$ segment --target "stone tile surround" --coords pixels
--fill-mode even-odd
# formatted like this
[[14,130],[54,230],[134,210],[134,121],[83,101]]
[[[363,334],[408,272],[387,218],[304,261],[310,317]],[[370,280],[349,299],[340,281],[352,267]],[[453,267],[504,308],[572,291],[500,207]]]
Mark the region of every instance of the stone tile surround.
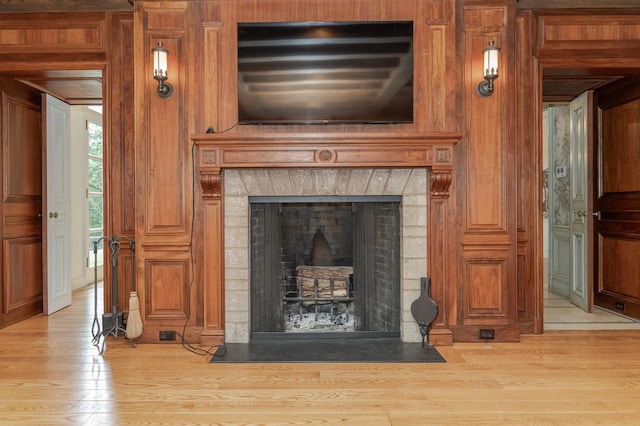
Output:
[[420,278],[427,275],[427,205],[428,171],[424,169],[255,169],[248,170],[230,169],[224,171],[225,275],[224,289],[225,299],[225,341],[231,343],[247,343],[250,337],[250,278],[249,196],[322,196],[401,195],[401,331],[402,340],[406,342],[421,342],[421,336],[417,325],[410,311],[411,303],[420,295]]

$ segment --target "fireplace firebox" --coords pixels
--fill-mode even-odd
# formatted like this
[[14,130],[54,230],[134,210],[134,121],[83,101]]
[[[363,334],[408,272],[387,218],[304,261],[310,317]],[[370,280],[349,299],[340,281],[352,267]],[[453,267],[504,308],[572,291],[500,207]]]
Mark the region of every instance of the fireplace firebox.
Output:
[[378,336],[400,336],[400,196],[335,196],[331,197],[250,197],[251,269],[250,277],[251,307],[251,338],[280,337],[294,333],[299,337],[309,336],[317,337],[317,333],[340,333],[341,337]]

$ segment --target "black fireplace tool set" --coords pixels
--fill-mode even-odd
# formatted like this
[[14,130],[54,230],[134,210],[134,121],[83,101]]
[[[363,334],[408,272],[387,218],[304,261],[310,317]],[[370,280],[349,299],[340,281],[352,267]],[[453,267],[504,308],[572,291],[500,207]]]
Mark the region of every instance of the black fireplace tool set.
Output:
[[[102,355],[106,349],[106,337],[111,336],[116,338],[123,333],[131,342],[131,348],[135,347],[134,341],[141,333],[142,327],[138,309],[139,304],[135,290],[135,241],[127,236],[102,236],[93,240],[94,264],[94,318],[92,326],[92,344],[99,349],[99,354]],[[102,316],[102,327],[98,318],[98,246],[103,240],[109,248],[111,253],[111,312],[105,312]],[[128,242],[131,254],[132,283],[131,288],[131,296],[129,306],[129,314],[127,320],[127,325],[125,329],[124,314],[118,307],[118,257],[121,247],[121,240]]]

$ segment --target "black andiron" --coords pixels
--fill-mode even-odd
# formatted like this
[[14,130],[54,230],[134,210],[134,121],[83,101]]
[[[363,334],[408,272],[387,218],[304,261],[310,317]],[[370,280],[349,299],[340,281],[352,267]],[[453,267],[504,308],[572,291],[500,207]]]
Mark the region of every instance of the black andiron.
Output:
[[437,304],[435,302],[430,296],[430,285],[431,281],[429,277],[421,279],[421,293],[418,299],[411,303],[411,311],[414,318],[417,322],[422,336],[422,347],[425,348],[425,340],[428,340],[428,330],[431,323],[436,317],[438,312]]
[[[116,338],[121,334],[125,334],[126,331],[124,327],[123,312],[118,311],[118,293],[117,274],[118,262],[117,257],[121,247],[120,239],[128,241],[131,250],[132,268],[132,283],[135,278],[135,244],[133,239],[125,236],[102,236],[93,240],[94,262],[94,318],[92,326],[92,344],[99,349],[99,354],[102,355],[106,348],[106,338],[110,335]],[[102,317],[102,329],[98,318],[98,308],[97,304],[98,298],[97,281],[98,283],[97,273],[98,263],[97,258],[98,246],[101,241],[106,241],[111,252],[111,299],[112,311],[109,313],[104,313]],[[131,339],[131,346],[135,347],[133,339]]]

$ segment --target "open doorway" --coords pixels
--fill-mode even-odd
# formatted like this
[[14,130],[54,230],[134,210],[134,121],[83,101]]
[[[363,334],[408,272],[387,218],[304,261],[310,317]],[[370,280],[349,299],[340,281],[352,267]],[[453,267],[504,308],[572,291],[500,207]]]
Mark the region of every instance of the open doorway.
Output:
[[[584,262],[593,258],[584,254],[586,250],[581,251],[581,243],[586,247],[590,238],[594,238],[593,220],[585,214],[594,210],[590,203],[597,198],[595,179],[586,183],[587,177],[592,175],[594,156],[593,144],[598,134],[580,126],[576,114],[582,101],[582,111],[593,111],[591,92],[587,92],[567,102],[548,102],[543,104],[542,125],[543,154],[542,159],[542,174],[544,281],[544,330],[573,329],[640,329],[640,321],[602,307],[593,305],[593,281],[595,265]],[[590,138],[581,144],[574,142],[581,137]],[[576,223],[582,223],[581,234],[576,231]],[[582,194],[585,204],[575,204]],[[589,112],[588,121],[595,120],[595,115]],[[591,105],[584,105],[585,101]],[[578,181],[584,179],[583,184]]]
[[[100,127],[93,129],[93,138],[99,137],[99,143],[93,155],[95,161],[99,156],[100,168],[98,190],[102,193],[102,114],[88,108],[101,107],[103,96],[103,69],[6,71],[2,74],[6,80],[38,96],[42,95],[42,101],[34,104],[32,111],[42,117],[43,124],[46,116],[47,125],[42,124],[44,130],[37,140],[50,152],[51,132],[58,134],[55,129],[64,129],[64,139],[68,141],[63,163],[42,155],[42,162],[38,169],[28,167],[16,171],[16,178],[24,179],[25,174],[32,175],[34,180],[42,183],[34,197],[39,200],[41,212],[49,211],[58,196],[52,196],[49,187],[52,180],[50,175],[45,180],[43,175],[52,173],[56,176],[65,175],[63,192],[68,192],[68,215],[71,226],[65,239],[64,262],[44,249],[55,248],[56,241],[48,241],[46,229],[51,229],[50,215],[41,214],[42,222],[42,232],[38,237],[43,248],[41,256],[29,256],[30,262],[21,266],[26,270],[42,271],[39,287],[44,311],[50,313],[54,312],[48,304],[52,294],[60,294],[56,289],[66,288],[70,292],[94,281],[88,274],[88,231],[89,221],[87,212],[91,189],[88,183],[88,154],[92,148],[88,139],[92,125]],[[49,106],[54,102],[65,107],[65,126],[49,125]],[[47,272],[52,269],[59,270],[66,269],[64,283],[52,283],[51,277],[47,278]],[[22,115],[16,114],[11,125],[16,128],[31,128],[33,123],[24,121]],[[100,215],[104,203],[100,201]],[[58,118],[62,115],[55,113]]]

